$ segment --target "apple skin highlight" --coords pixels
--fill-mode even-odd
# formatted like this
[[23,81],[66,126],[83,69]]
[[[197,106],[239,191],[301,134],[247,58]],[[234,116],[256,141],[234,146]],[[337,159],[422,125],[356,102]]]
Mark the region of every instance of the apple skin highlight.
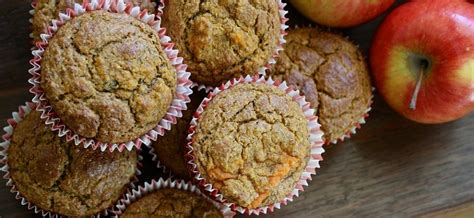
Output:
[[[432,124],[449,122],[461,118],[474,110],[474,5],[464,0],[439,0],[435,1],[423,0],[417,0],[403,4],[389,15],[378,30],[371,49],[370,58],[373,77],[379,92],[393,109],[409,119],[422,123]],[[417,77],[420,72],[425,72],[418,97],[416,109],[412,110],[409,106],[417,81]],[[425,70],[410,66],[411,57],[429,62],[429,66]]]
[[342,28],[355,26],[369,21],[386,11],[396,0],[290,0],[290,3],[304,15],[313,21],[320,24],[331,27],[338,27]]

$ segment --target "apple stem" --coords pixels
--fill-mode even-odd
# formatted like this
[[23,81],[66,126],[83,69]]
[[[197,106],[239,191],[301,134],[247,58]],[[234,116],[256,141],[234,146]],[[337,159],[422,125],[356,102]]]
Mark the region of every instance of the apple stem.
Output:
[[416,85],[410,102],[409,107],[411,110],[415,110],[416,109],[418,96],[420,91],[423,79],[423,78],[425,67],[421,67],[418,76]]

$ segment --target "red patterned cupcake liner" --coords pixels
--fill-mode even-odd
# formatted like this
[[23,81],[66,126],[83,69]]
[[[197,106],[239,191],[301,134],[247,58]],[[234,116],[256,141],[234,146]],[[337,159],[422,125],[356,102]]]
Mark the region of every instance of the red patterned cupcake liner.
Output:
[[267,64],[260,68],[258,72],[262,75],[266,75],[266,70],[268,70],[273,65],[276,63],[276,60],[279,55],[279,53],[283,50],[283,46],[286,42],[287,41],[283,38],[287,35],[287,30],[289,27],[287,23],[289,19],[285,16],[289,13],[284,8],[286,7],[287,3],[283,3],[282,0],[276,0],[278,4],[281,24],[280,25],[280,34],[279,43],[274,53],[270,59]]
[[195,88],[199,91],[205,90],[206,93],[208,93],[212,91],[215,87],[203,85],[204,84],[192,83],[194,84],[190,87],[193,89]]
[[[33,17],[36,12],[36,8],[38,1],[39,0],[33,0],[31,3],[31,9],[28,11],[31,17],[28,20],[30,24],[33,24]],[[29,36],[31,39],[31,43],[34,44],[34,40],[33,33],[30,33]],[[31,49],[32,50],[36,49],[35,48],[34,45]],[[32,28],[31,25],[30,28]]]
[[127,194],[116,204],[112,213],[118,217],[123,214],[128,206],[142,197],[150,193],[152,193],[158,190],[168,188],[182,190],[197,194],[205,198],[220,210],[224,217],[229,218],[235,215],[229,208],[210,199],[206,196],[202,194],[198,187],[194,185],[190,182],[186,182],[181,180],[172,180],[170,179],[164,180],[161,178],[158,180],[153,180],[149,182],[144,183],[144,185],[132,190],[129,190]]
[[[186,110],[186,104],[190,102],[189,96],[192,92],[191,87],[192,83],[189,79],[190,73],[186,71],[187,66],[182,63],[183,58],[178,57],[178,50],[173,49],[174,45],[169,37],[165,35],[165,29],[161,27],[161,19],[159,15],[162,11],[162,5],[156,10],[160,11],[155,15],[146,13],[146,10],[141,11],[139,7],[133,7],[129,4],[125,4],[123,0],[84,0],[83,5],[75,4],[74,9],[68,8],[65,14],[61,13],[58,20],[53,20],[52,25],[48,28],[47,32],[40,35],[42,41],[36,42],[36,48],[32,53],[34,57],[29,63],[33,66],[29,71],[32,77],[29,81],[33,86],[29,91],[35,95],[32,101],[38,104],[37,110],[42,112],[41,118],[44,119],[46,124],[61,137],[65,137],[67,141],[73,141],[77,145],[82,144],[86,148],[90,147],[104,151],[107,149],[111,152],[115,150],[123,151],[124,149],[131,150],[134,148],[140,149],[142,144],[149,145],[151,141],[155,141],[158,136],[164,135],[165,131],[170,129],[172,124],[175,124],[177,118],[182,116],[181,110]],[[164,118],[152,129],[142,136],[134,140],[124,143],[117,144],[101,142],[81,136],[76,134],[63,123],[48,101],[40,85],[41,77],[41,62],[43,54],[48,45],[48,41],[63,24],[73,18],[80,15],[95,10],[102,10],[114,13],[124,13],[136,18],[154,29],[160,37],[161,44],[171,63],[177,72],[178,82],[175,97]]]
[[152,159],[152,161],[156,163],[156,168],[160,170],[166,175],[170,178],[174,178],[175,176],[172,171],[167,168],[166,165],[162,164],[157,155],[156,152],[155,148],[153,146],[149,146],[149,149],[148,154],[151,155]]
[[[232,80],[214,89],[203,101],[197,110],[190,124],[189,130],[188,141],[185,157],[190,171],[193,175],[195,181],[205,193],[213,199],[229,207],[234,211],[249,215],[252,214],[258,215],[261,213],[273,212],[275,208],[279,208],[283,205],[285,205],[299,195],[299,192],[304,190],[303,186],[308,186],[308,180],[311,180],[311,175],[316,175],[316,168],[320,167],[319,162],[323,160],[322,153],[324,153],[322,136],[323,134],[317,121],[318,118],[314,115],[315,110],[310,108],[310,103],[306,101],[304,96],[300,95],[299,91],[287,86],[286,82],[274,81],[270,78],[267,81],[264,77],[254,76],[248,76]],[[299,180],[296,184],[292,192],[286,197],[279,202],[266,206],[253,209],[242,207],[228,200],[220,193],[221,192],[205,179],[201,175],[195,162],[195,158],[193,155],[193,149],[192,142],[195,131],[201,115],[207,106],[212,100],[217,95],[221,92],[230,88],[238,84],[244,83],[265,84],[265,85],[274,86],[288,94],[301,108],[308,121],[308,129],[310,133],[310,139],[311,149],[310,158]]]
[[[15,194],[15,199],[19,200],[21,205],[25,205],[28,210],[32,210],[35,214],[40,214],[45,217],[62,217],[62,215],[56,214],[52,212],[44,210],[38,207],[34,204],[30,202],[25,198],[21,194],[17,189],[14,182],[10,176],[8,160],[9,146],[10,146],[14,130],[18,123],[19,123],[29,114],[37,108],[37,104],[28,101],[25,105],[19,107],[17,112],[12,112],[12,118],[7,120],[8,125],[2,129],[6,132],[2,136],[3,141],[0,144],[0,171],[4,172],[3,178],[7,181],[6,184],[9,188],[11,193]],[[141,174],[140,168],[142,167],[141,161],[144,160],[142,156],[138,154],[138,160],[135,175],[130,181],[128,185],[130,189],[136,188],[136,184],[139,180],[138,178]],[[108,216],[112,210],[113,206],[93,216],[94,217]]]
[[[152,161],[157,162],[156,167],[161,170],[171,178],[175,178],[175,176],[173,172],[167,168],[165,164],[162,164],[158,157],[156,149],[155,150],[154,146],[149,146],[149,149],[148,154],[151,155],[152,159]],[[199,91],[205,91],[206,94],[210,93],[214,88],[214,87],[207,86],[195,83],[194,82],[190,88]],[[177,145],[175,146],[179,146],[181,145]]]

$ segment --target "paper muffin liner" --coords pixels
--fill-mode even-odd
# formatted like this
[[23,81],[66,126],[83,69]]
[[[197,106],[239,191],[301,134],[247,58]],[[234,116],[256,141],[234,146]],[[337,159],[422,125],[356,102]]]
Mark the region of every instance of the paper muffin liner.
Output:
[[366,119],[369,117],[369,113],[372,109],[371,105],[373,104],[373,95],[371,95],[371,97],[368,108],[366,110],[359,119],[355,123],[353,127],[342,136],[339,138],[335,140],[331,141],[326,140],[325,143],[325,145],[334,145],[340,142],[344,142],[347,139],[349,139],[353,136],[351,135],[355,135],[358,129],[360,129],[362,125],[366,123]]
[[142,197],[154,192],[158,190],[168,188],[181,190],[196,194],[202,196],[210,202],[220,210],[224,217],[232,217],[236,214],[224,205],[214,201],[210,199],[206,196],[202,194],[198,187],[194,185],[190,182],[186,182],[182,180],[174,180],[170,179],[164,180],[161,178],[150,182],[145,182],[144,185],[132,190],[129,190],[127,194],[125,194],[124,198],[118,201],[114,208],[112,212],[117,217],[123,214],[128,206]]
[[[148,154],[151,155],[152,159],[156,163],[156,167],[161,170],[164,174],[169,176],[169,178],[174,178],[176,177],[172,171],[173,170],[168,169],[165,164],[162,164],[158,157],[156,149],[155,150],[154,146],[149,146],[149,149]],[[198,91],[198,92],[203,91],[207,94],[211,92],[214,88],[215,87],[206,86],[201,84],[195,83],[193,83],[191,87],[191,89],[194,89]],[[181,146],[185,146],[184,144]],[[186,109],[189,110],[189,109],[190,108]],[[176,145],[179,146],[181,145]]]
[[[8,158],[8,150],[11,143],[12,138],[15,127],[29,114],[37,108],[37,104],[30,102],[26,102],[26,104],[18,107],[18,111],[12,113],[12,118],[7,120],[8,125],[3,128],[4,132],[5,132],[2,136],[3,141],[0,144],[0,171],[4,172],[3,178],[7,181],[6,184],[9,188],[11,193],[15,194],[15,199],[19,200],[21,205],[26,206],[28,210],[32,210],[35,214],[40,214],[44,217],[62,217],[62,215],[57,214],[50,211],[44,210],[38,207],[34,204],[30,202],[25,198],[21,194],[17,189],[13,180],[10,175],[9,169]],[[132,189],[136,187],[136,184],[139,180],[138,176],[142,175],[141,174],[142,163],[143,157],[139,154],[137,164],[135,175],[130,181],[128,185],[128,189]],[[112,211],[113,205],[112,206],[97,214],[92,217],[108,216],[111,211]],[[121,196],[125,196],[125,192],[124,194]]]
[[148,154],[151,155],[152,159],[153,162],[157,164],[155,165],[157,169],[161,170],[162,173],[168,176],[168,178],[174,178],[176,177],[173,172],[166,167],[166,165],[162,164],[158,157],[155,149],[154,146],[149,146],[149,149]]
[[280,52],[284,49],[283,46],[286,42],[285,38],[284,38],[287,34],[287,29],[290,27],[286,24],[289,19],[285,16],[289,13],[285,9],[287,3],[283,3],[282,0],[276,0],[278,4],[279,9],[280,21],[281,22],[280,27],[280,34],[279,43],[274,53],[270,59],[269,59],[268,63],[261,67],[257,72],[261,75],[266,75],[266,70],[268,70],[273,65],[276,63],[276,60],[279,55]]
[[[36,11],[36,8],[38,0],[33,0],[30,5],[31,5],[31,9],[28,11],[30,15],[30,18],[28,20],[31,25],[30,26],[30,31],[32,31],[32,30],[33,18]],[[34,45],[34,37],[32,32],[29,35],[30,40],[31,38],[31,43]],[[32,51],[36,48],[34,46],[29,50],[33,50]]]
[[[258,215],[262,213],[273,212],[275,208],[279,209],[283,205],[285,205],[299,195],[299,192],[304,190],[303,186],[308,186],[308,180],[311,180],[311,175],[316,175],[316,168],[320,167],[319,162],[323,160],[322,153],[324,153],[322,136],[323,134],[317,121],[318,118],[314,115],[315,110],[310,108],[310,103],[306,101],[304,96],[301,95],[299,91],[287,86],[286,82],[275,81],[270,78],[268,79],[258,76],[247,76],[234,79],[214,89],[202,102],[195,113],[189,128],[188,143],[186,146],[186,152],[185,157],[188,164],[188,168],[194,177],[195,183],[199,185],[206,195],[215,200],[229,207],[234,211],[249,215],[253,214]],[[193,143],[192,139],[198,124],[201,115],[207,106],[217,94],[223,91],[233,87],[238,84],[243,84],[245,83],[262,84],[276,87],[283,91],[295,101],[301,108],[308,121],[308,128],[310,135],[309,139],[311,146],[310,158],[305,168],[291,193],[279,202],[273,204],[252,209],[248,208],[242,207],[226,199],[217,188],[216,188],[203,177],[201,175],[199,171],[193,155]]]
[[[36,8],[38,0],[33,0],[30,5],[31,5],[31,9],[28,11],[31,16],[29,19],[29,23],[32,24],[33,22],[33,17],[36,11]],[[30,34],[30,38],[33,38],[32,35],[33,34]]]
[[207,86],[202,84],[194,83],[193,83],[191,87],[192,89],[196,88],[198,90],[196,91],[200,91],[204,90],[207,93],[211,92],[215,87],[211,86]]
[[[145,10],[141,11],[139,7],[133,7],[129,4],[125,4],[123,0],[93,0],[89,1],[85,0],[82,5],[75,4],[74,9],[68,8],[65,13],[60,13],[59,20],[52,20],[52,25],[48,28],[47,32],[40,35],[42,41],[36,42],[36,49],[32,51],[33,57],[29,62],[33,66],[28,72],[33,76],[28,80],[33,86],[29,91],[36,96],[31,100],[39,105],[37,110],[42,112],[41,118],[44,119],[46,124],[61,137],[65,137],[67,141],[73,141],[77,145],[82,144],[86,148],[99,149],[104,152],[107,149],[111,151],[117,150],[122,151],[125,149],[130,150],[134,148],[140,149],[142,144],[149,145],[151,141],[155,141],[158,136],[164,135],[165,131],[170,129],[172,124],[176,124],[176,118],[182,116],[181,111],[187,108],[186,104],[190,102],[189,96],[192,92],[191,87],[192,83],[189,79],[190,73],[186,71],[187,66],[182,63],[183,58],[178,57],[178,50],[173,49],[174,45],[169,37],[165,34],[165,29],[161,27],[161,18],[158,14],[162,13],[163,5],[160,5],[157,9],[157,15],[149,14]],[[75,133],[64,124],[49,103],[40,85],[41,77],[41,62],[43,54],[48,45],[48,41],[63,24],[75,17],[93,10],[102,10],[114,13],[124,13],[136,18],[154,29],[160,38],[162,46],[171,63],[177,72],[177,84],[175,97],[166,114],[156,126],[145,134],[138,138],[125,143],[118,144],[101,142],[81,136]]]

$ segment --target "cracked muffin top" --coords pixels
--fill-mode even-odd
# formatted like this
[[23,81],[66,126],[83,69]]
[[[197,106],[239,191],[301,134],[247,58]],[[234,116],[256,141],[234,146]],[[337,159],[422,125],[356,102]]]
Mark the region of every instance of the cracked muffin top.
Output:
[[[52,20],[58,18],[60,12],[65,12],[66,8],[73,8],[75,3],[81,4],[84,2],[81,0],[37,0],[35,12],[32,19],[33,32],[32,32],[34,40],[40,40],[39,35],[50,25]],[[147,9],[148,12],[154,13],[155,11],[156,3],[149,0],[125,0],[126,3],[131,2],[135,6],[139,6],[143,9]]]
[[64,141],[52,132],[41,120],[39,112],[33,111],[15,126],[10,146],[8,150],[8,162],[10,175],[16,188],[25,199],[44,210],[66,216],[91,216],[101,212],[114,204],[128,187],[128,184],[135,174],[137,162],[137,152],[103,153],[98,150],[86,149]]
[[120,216],[125,218],[130,217],[165,217],[182,218],[191,217],[214,218],[221,218],[223,216],[219,209],[217,208],[205,198],[194,193],[177,189],[161,189],[148,194],[134,202],[126,208],[125,212]]
[[187,140],[189,124],[193,117],[194,112],[195,112],[203,100],[206,96],[206,92],[204,90],[200,91],[195,90],[194,88],[193,93],[190,97],[191,101],[187,106],[187,110],[183,112],[183,116],[177,120],[176,125],[168,132],[163,136],[158,138],[153,144],[154,149],[159,161],[163,165],[179,178],[187,180],[191,179],[188,172],[187,165],[184,158],[184,150]]
[[324,133],[323,139],[327,142],[333,142],[342,137],[352,129],[364,115],[370,106],[372,93],[369,73],[364,59],[357,47],[343,37],[336,34],[326,32],[313,28],[298,28],[290,31],[286,38],[287,42],[276,64],[268,71],[268,75],[275,79],[286,80],[289,85],[295,86],[302,91],[311,105],[315,109]]
[[162,26],[167,28],[167,32],[172,38],[188,66],[188,70],[192,73],[191,79],[196,82],[210,86],[217,86],[226,81],[241,76],[243,72],[257,73],[258,69],[266,65],[274,53],[279,43],[280,31],[280,23],[279,7],[276,0],[221,0],[217,1],[185,0],[168,0],[164,9]]
[[262,84],[239,84],[216,95],[201,114],[192,141],[193,151],[199,174],[222,193],[223,197],[240,206],[247,208],[255,208],[269,205],[279,202],[291,193],[308,162],[311,148],[309,139],[308,122],[300,106],[284,92],[273,86]]
[[60,119],[74,132],[86,138],[93,138],[101,142],[112,143],[123,143],[140,137],[156,126],[165,115],[171,103],[176,90],[177,74],[160,44],[159,36],[151,27],[132,17],[125,14],[119,14],[102,11],[93,11],[74,18],[62,26],[50,41],[42,59],[41,84],[47,99]]

